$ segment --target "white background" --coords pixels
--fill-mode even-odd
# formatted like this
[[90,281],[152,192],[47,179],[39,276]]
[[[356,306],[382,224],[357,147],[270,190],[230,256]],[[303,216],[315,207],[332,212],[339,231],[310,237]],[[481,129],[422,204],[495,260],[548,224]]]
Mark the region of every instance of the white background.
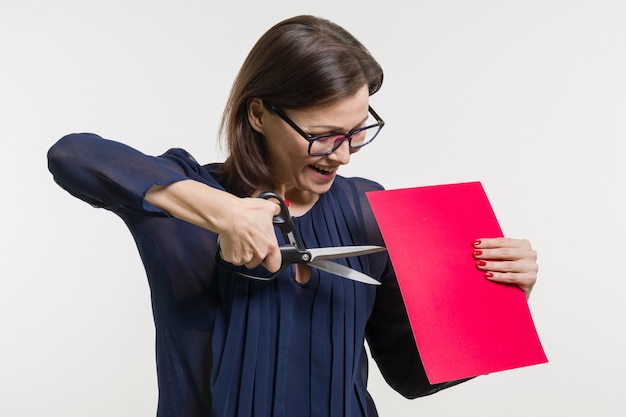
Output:
[[94,209],[58,188],[46,168],[46,150],[63,134],[86,130],[128,143],[147,153],[160,154],[170,147],[185,147],[201,162],[223,160],[215,141],[220,115],[235,74],[255,40],[274,23],[297,14],[318,14],[342,24],[366,45],[386,70],[384,87],[370,102],[388,123],[378,140],[356,156],[342,174],[370,177],[390,188],[481,180],[507,236],[529,238],[540,254],[540,278],[529,304],[550,363],[486,376],[425,399],[407,401],[388,389],[373,368],[371,390],[382,416],[623,416],[625,359],[624,240],[626,101],[626,2],[619,0],[543,0],[315,1],[304,7],[293,1],[233,2],[143,0],[0,0],[0,137],[2,141],[2,217],[0,309],[0,416],[152,416],[155,410],[154,335],[147,283],[133,241],[121,221],[107,211]]

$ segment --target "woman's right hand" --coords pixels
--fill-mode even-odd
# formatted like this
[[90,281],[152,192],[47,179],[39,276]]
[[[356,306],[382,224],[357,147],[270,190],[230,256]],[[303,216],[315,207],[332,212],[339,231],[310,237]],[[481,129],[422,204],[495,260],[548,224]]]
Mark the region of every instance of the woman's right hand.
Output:
[[262,265],[272,273],[280,268],[282,260],[272,221],[273,216],[278,215],[281,208],[275,201],[257,198],[239,198],[231,194],[208,186],[193,180],[183,180],[166,186],[154,185],[145,196],[146,201],[160,208],[175,217],[208,229],[218,234],[222,259],[237,266],[245,265],[249,269]]
[[232,206],[227,214],[228,218],[219,232],[219,240],[222,259],[236,266],[242,265],[250,269],[262,264],[269,272],[275,272],[280,268],[282,260],[272,221],[273,216],[279,214],[280,206],[271,200],[256,198],[240,198],[238,202]]

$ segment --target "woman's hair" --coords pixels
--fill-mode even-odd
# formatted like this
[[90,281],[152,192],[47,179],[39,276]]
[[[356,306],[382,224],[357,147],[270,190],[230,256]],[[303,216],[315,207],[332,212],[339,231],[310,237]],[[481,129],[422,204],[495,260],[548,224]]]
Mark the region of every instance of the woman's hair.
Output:
[[265,154],[265,143],[261,134],[253,129],[248,120],[247,106],[250,98],[260,98],[284,109],[304,109],[332,103],[355,95],[364,85],[368,86],[370,96],[380,89],[383,79],[383,70],[362,44],[343,28],[327,20],[311,16],[298,16],[280,22],[270,29],[257,41],[244,62],[234,82],[223,114],[220,135],[227,138],[228,156],[218,173],[223,179],[226,186],[240,196],[248,196],[256,190],[273,188],[274,184]]

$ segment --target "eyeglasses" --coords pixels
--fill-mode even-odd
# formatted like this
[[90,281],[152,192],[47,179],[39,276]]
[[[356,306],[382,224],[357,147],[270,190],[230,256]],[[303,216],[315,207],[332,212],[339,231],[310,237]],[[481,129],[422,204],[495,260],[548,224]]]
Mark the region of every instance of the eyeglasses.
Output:
[[307,134],[278,107],[264,100],[265,107],[272,111],[288,124],[301,136],[309,142],[308,153],[312,156],[321,156],[330,154],[340,147],[347,138],[350,148],[355,149],[366,145],[372,142],[381,130],[385,123],[375,111],[370,107],[367,108],[371,116],[366,122],[365,126],[353,129],[347,133],[332,133],[316,135]]

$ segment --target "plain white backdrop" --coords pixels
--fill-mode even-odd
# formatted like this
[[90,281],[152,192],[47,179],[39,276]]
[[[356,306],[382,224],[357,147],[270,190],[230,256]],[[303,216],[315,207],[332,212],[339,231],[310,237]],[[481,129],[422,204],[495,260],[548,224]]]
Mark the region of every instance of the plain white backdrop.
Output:
[[323,0],[306,4],[284,0],[257,2],[215,2],[207,0],[0,0],[0,137],[2,141],[2,225],[0,283],[0,417],[154,416],[156,397],[153,328],[147,281],[131,236],[114,214],[88,206],[57,187],[47,169],[46,151],[61,135],[87,130],[131,145],[149,154],[159,154],[171,147],[184,147],[203,163],[224,159],[215,141],[220,115],[236,71],[258,37],[274,23],[297,14],[316,14],[342,24],[366,45],[386,70],[383,89],[369,101],[387,122],[382,134],[341,172],[348,176],[366,176],[392,188],[481,180],[507,236],[529,238],[539,253],[540,277],[529,304],[550,363],[488,375],[428,398],[408,401],[388,389],[373,365],[370,388],[382,416],[624,416],[623,395],[626,351],[624,294],[626,155],[626,3],[621,0],[432,0],[367,2]]

